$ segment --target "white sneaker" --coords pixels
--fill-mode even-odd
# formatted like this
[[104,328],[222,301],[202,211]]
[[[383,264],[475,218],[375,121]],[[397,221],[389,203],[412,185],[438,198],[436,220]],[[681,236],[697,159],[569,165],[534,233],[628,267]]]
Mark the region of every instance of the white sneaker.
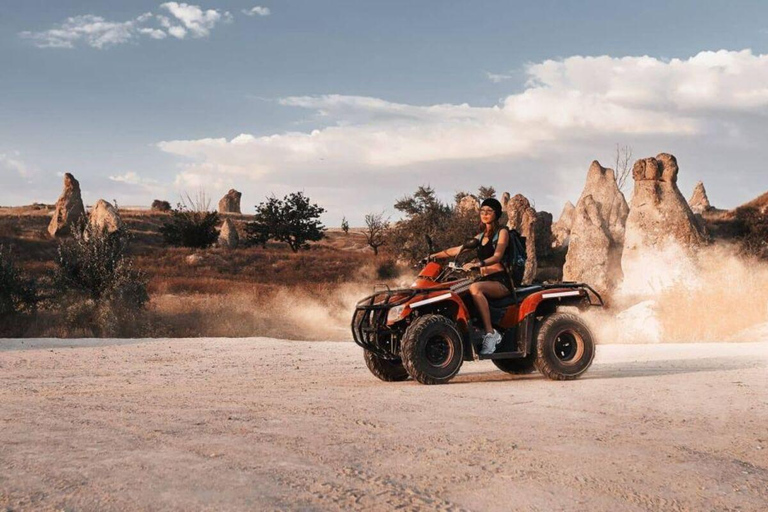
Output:
[[495,352],[496,347],[502,338],[500,334],[495,330],[491,333],[486,333],[483,338],[482,345],[480,352],[481,355],[489,355]]

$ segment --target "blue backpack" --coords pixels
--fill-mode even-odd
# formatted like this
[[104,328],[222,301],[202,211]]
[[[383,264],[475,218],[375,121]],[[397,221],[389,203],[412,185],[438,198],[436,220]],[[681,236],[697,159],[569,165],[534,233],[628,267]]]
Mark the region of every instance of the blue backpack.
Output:
[[[496,247],[498,243],[499,234],[502,229],[506,229],[509,234],[509,242],[504,255],[502,262],[512,280],[514,286],[517,287],[521,285],[524,274],[527,259],[526,242],[526,237],[524,237],[516,230],[503,226],[497,230],[492,239],[493,246]],[[484,235],[482,232],[475,237],[481,242]]]

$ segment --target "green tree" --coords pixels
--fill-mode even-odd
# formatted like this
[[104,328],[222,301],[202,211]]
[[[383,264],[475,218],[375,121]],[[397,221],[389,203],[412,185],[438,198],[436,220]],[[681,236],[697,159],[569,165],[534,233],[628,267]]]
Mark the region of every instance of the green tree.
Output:
[[325,227],[319,220],[320,215],[325,212],[324,208],[312,203],[302,192],[296,192],[285,196],[282,200],[273,196],[256,206],[256,213],[253,221],[246,224],[245,229],[249,243],[265,245],[267,241],[272,240],[287,243],[294,253],[302,249],[309,249],[308,242],[321,240],[324,236]]
[[348,235],[349,231],[349,224],[345,216],[344,218],[343,216],[341,224],[341,228],[345,235]]

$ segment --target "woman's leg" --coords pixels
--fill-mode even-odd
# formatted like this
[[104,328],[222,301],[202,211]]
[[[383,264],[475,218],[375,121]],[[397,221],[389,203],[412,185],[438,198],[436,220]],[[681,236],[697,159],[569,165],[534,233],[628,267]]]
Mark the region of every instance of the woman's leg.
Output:
[[505,297],[511,293],[505,286],[498,282],[492,281],[483,281],[471,283],[469,290],[482,319],[484,328],[487,334],[493,332],[493,328],[491,322],[489,305],[487,298],[495,299]]

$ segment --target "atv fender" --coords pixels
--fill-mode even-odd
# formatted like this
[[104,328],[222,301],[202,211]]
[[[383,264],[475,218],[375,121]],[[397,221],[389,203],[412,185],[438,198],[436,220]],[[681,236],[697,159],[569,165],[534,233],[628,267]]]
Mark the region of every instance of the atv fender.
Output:
[[528,354],[535,350],[533,335],[537,316],[547,316],[555,312],[558,306],[563,306],[567,305],[578,306],[589,299],[587,291],[583,289],[564,288],[543,290],[525,298],[518,308],[510,308],[507,315],[515,315],[518,328],[518,350],[524,354]]

